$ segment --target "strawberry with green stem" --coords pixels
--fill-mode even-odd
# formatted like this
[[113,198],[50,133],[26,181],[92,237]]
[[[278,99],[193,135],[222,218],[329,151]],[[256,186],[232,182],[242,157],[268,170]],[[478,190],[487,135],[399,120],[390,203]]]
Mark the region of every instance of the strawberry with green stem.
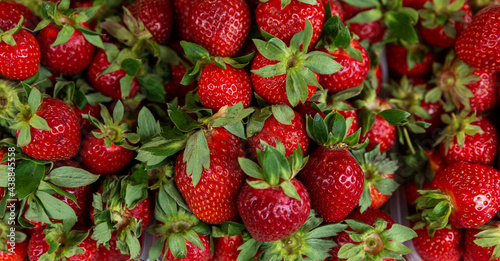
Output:
[[423,260],[430,261],[460,261],[464,252],[464,233],[463,229],[458,228],[450,225],[450,226],[438,230],[434,232],[430,232],[432,228],[425,227],[421,228],[413,228],[418,236],[412,240],[416,252]]
[[112,117],[107,108],[101,104],[101,117],[103,118],[104,124],[100,122],[95,118],[89,115],[83,115],[83,117],[89,119],[97,128],[87,135],[82,142],[82,146],[80,151],[81,163],[84,168],[96,174],[105,175],[117,173],[131,162],[134,156],[134,150],[137,148],[132,145],[139,142],[139,136],[129,131],[128,124],[122,123],[124,112],[124,108],[122,102],[118,101],[115,106]]
[[341,65],[335,61],[333,57],[323,52],[315,51],[307,53],[308,48],[312,42],[313,28],[308,19],[305,24],[304,30],[295,34],[290,43],[289,48],[281,39],[267,35],[271,37],[267,42],[255,39],[254,42],[259,52],[253,60],[251,76],[253,86],[256,94],[270,104],[285,104],[294,107],[300,103],[304,103],[312,96],[316,89],[321,87],[318,81],[318,74],[331,74],[341,70]]
[[309,159],[306,165],[299,175],[299,179],[303,182],[310,196],[312,206],[327,223],[340,221],[347,216],[352,209],[357,205],[363,192],[364,176],[362,169],[356,161],[347,150],[361,148],[367,145],[368,141],[363,144],[358,144],[360,133],[359,129],[353,134],[347,136],[347,130],[352,118],[346,121],[341,114],[331,111],[323,120],[317,113],[314,118],[308,116],[306,127],[309,136],[321,146],[310,153]]
[[306,221],[310,211],[311,207],[309,196],[304,186],[295,177],[307,162],[307,157],[303,158],[303,153],[300,148],[294,149],[294,153],[289,157],[285,157],[285,146],[276,140],[276,147],[269,146],[268,144],[263,145],[264,150],[257,150],[258,164],[249,159],[241,157],[238,160],[241,167],[245,173],[249,176],[238,197],[238,210],[243,221],[252,238],[260,242],[269,242],[283,239],[289,236],[302,226]]
[[130,3],[129,9],[132,15],[143,22],[144,26],[151,34],[153,40],[160,44],[164,44],[169,38],[172,30],[173,16],[173,6],[172,1],[168,0],[167,1],[149,0],[142,0],[138,1],[134,1],[131,5]]
[[399,43],[392,43],[387,45],[387,63],[390,70],[392,72],[397,76],[406,75],[410,77],[424,77],[428,75],[432,72],[432,66],[436,58],[436,54],[432,53],[427,46],[419,43],[410,43],[403,41],[399,41]]
[[463,258],[464,261],[496,261],[500,260],[500,237],[499,222],[495,220],[492,220],[484,225],[475,228],[467,229],[465,233],[465,252]]
[[97,13],[100,7],[98,6],[82,9],[79,14],[75,10],[69,9],[70,0],[63,0],[57,3],[47,2],[41,10],[44,18],[36,27],[34,31],[40,31],[37,37],[41,52],[41,62],[50,70],[56,74],[61,74],[69,76],[78,74],[84,70],[91,62],[95,51],[95,47],[104,48],[99,34],[89,29],[86,22]]
[[23,22],[22,25],[30,30],[33,30],[38,22],[38,18],[31,12],[31,10],[22,4],[14,1],[2,1],[0,4],[0,30],[6,31],[14,28],[20,19],[23,18]]
[[247,241],[249,236],[247,231],[245,231],[245,227],[243,224],[232,222],[226,222],[217,227],[213,226],[211,236],[213,237],[214,259],[222,261],[236,261],[241,252],[239,249],[242,244]]

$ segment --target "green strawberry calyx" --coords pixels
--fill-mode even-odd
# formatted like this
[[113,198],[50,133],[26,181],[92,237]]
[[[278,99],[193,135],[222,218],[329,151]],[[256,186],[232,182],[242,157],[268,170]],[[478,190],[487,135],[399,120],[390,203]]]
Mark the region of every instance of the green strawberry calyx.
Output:
[[265,121],[270,117],[273,116],[279,123],[287,125],[291,125],[292,121],[295,117],[295,113],[293,109],[286,105],[272,105],[263,108],[257,109],[255,111],[251,116],[247,124],[246,133],[247,139],[260,131],[261,131],[264,126]]
[[[363,59],[360,50],[357,49],[351,46],[351,42],[353,39],[348,28],[341,22],[339,16],[337,15],[328,19],[323,28],[323,30],[325,37],[323,44],[330,53],[334,52],[337,49],[344,49],[349,56],[354,59],[359,61],[363,61]],[[331,44],[327,44],[328,41]]]
[[392,178],[381,176],[381,174],[393,174],[398,170],[399,166],[398,161],[388,159],[386,153],[380,153],[379,145],[377,145],[368,152],[364,149],[351,151],[353,156],[359,164],[364,173],[365,177],[364,187],[359,204],[361,213],[363,213],[372,203],[370,192],[370,186],[374,186],[380,193],[390,196],[400,185]]
[[493,220],[483,225],[476,228],[483,231],[481,231],[474,236],[478,239],[473,240],[475,244],[482,247],[494,247],[490,260],[494,260],[495,259],[500,258],[500,222]]
[[480,77],[472,74],[476,69],[469,66],[459,59],[455,57],[455,51],[450,51],[446,58],[444,65],[435,64],[433,69],[437,77],[430,82],[437,85],[436,87],[428,91],[425,96],[425,102],[436,102],[441,101],[443,104],[443,108],[448,112],[458,109],[470,109],[470,98],[474,97],[473,93],[466,85],[474,83],[480,80]]
[[405,260],[401,255],[409,254],[413,251],[402,244],[402,243],[418,236],[416,232],[410,228],[397,224],[393,224],[391,228],[387,230],[388,222],[378,217],[372,227],[360,221],[348,219],[345,221],[351,230],[344,230],[356,244],[350,243],[344,244],[340,249],[338,253],[338,257],[347,259],[348,261],[361,260],[381,260],[385,258],[401,261]]
[[283,144],[275,139],[276,147],[273,147],[261,140],[264,150],[257,149],[257,153],[258,163],[243,157],[237,158],[243,172],[254,179],[247,179],[247,184],[256,189],[280,188],[289,197],[299,200],[301,199],[291,181],[307,163],[308,157],[304,157],[303,153],[299,145],[289,157],[285,157],[285,148]]
[[18,97],[19,92],[21,92],[21,89],[17,87],[15,83],[10,81],[4,80],[0,80],[0,117],[6,120],[10,120],[16,117],[17,113],[20,111],[16,108]]
[[253,40],[256,47],[260,54],[272,61],[278,61],[278,63],[261,68],[256,70],[252,70],[253,73],[266,78],[286,74],[286,91],[289,101],[292,106],[296,106],[300,102],[305,103],[309,94],[308,85],[315,86],[322,89],[317,80],[316,73],[323,74],[331,74],[340,70],[343,67],[335,61],[333,57],[323,52],[317,51],[307,52],[310,45],[313,33],[313,29],[309,20],[307,20],[303,31],[299,32],[293,36],[289,47],[281,40],[264,32],[263,34],[267,41],[256,39]]
[[423,194],[415,201],[417,209],[421,210],[421,220],[427,224],[428,224],[430,228],[436,230],[444,228],[448,225],[448,220],[452,210],[453,210],[453,205],[452,205],[450,196],[445,194],[438,189],[436,190],[417,190],[418,193]]
[[206,224],[199,221],[186,204],[182,196],[176,187],[173,178],[160,187],[156,199],[155,217],[158,222],[148,227],[146,230],[158,238],[149,251],[149,260],[157,260],[160,256],[165,260],[169,249],[175,258],[181,258],[187,256],[186,241],[188,241],[204,251],[204,247],[198,235],[207,235],[211,233],[210,227]]
[[84,253],[84,250],[80,247],[77,246],[82,243],[90,234],[90,230],[83,231],[75,230],[71,230],[67,228],[61,223],[55,223],[50,225],[44,230],[46,242],[49,244],[49,248],[47,252],[42,255],[39,260],[55,261],[56,260],[64,260],[74,255]]
[[421,107],[421,102],[424,101],[426,93],[426,85],[424,84],[414,85],[411,79],[408,79],[405,74],[401,79],[399,83],[393,81],[389,84],[385,85],[384,87],[389,90],[393,98],[390,99],[389,102],[399,109],[407,111],[411,113],[424,119],[430,119],[431,117],[425,109]]
[[101,6],[95,6],[78,10],[70,9],[70,0],[61,0],[56,3],[50,2],[44,2],[43,6],[40,10],[41,14],[44,19],[36,26],[35,31],[39,31],[52,23],[61,29],[56,39],[50,47],[54,47],[58,45],[67,43],[75,31],[75,30],[80,31],[88,42],[99,48],[104,48],[103,43],[100,37],[100,33],[91,30],[83,25],[99,12]]
[[424,4],[424,9],[419,10],[419,15],[423,21],[421,23],[423,27],[433,29],[439,26],[443,26],[445,34],[452,38],[456,38],[456,31],[454,25],[456,22],[464,24],[466,23],[464,19],[465,12],[460,9],[465,5],[465,0],[450,1],[452,0],[435,0],[433,1],[429,1]]
[[9,45],[14,46],[16,45],[16,42],[13,36],[15,34],[21,30],[24,20],[24,16],[21,16],[20,20],[19,21],[14,28],[11,29],[6,31],[5,32],[0,29],[0,43],[3,42],[4,42]]
[[433,145],[437,145],[444,141],[445,147],[445,154],[448,154],[449,147],[457,143],[461,147],[463,147],[467,136],[473,136],[477,134],[482,134],[485,132],[480,128],[482,127],[472,124],[480,120],[480,116],[476,116],[476,112],[470,114],[470,111],[462,110],[458,115],[454,113],[442,115],[442,121],[447,125]]
[[[10,241],[11,226],[9,224],[8,215],[4,215],[2,219],[0,219],[0,251],[4,252],[9,253],[9,245],[6,243]],[[15,243],[19,243],[23,242],[27,239],[27,235],[25,233],[21,232],[21,227],[16,226],[15,228],[14,237],[14,241]]]

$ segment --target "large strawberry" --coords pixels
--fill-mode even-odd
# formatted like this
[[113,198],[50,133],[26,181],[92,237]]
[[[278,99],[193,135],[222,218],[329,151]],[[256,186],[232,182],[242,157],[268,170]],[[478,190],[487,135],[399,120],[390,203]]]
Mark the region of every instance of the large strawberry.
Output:
[[238,197],[238,209],[244,224],[252,237],[256,240],[262,242],[269,242],[283,239],[289,236],[302,226],[308,217],[311,207],[309,196],[304,186],[301,182],[295,179],[295,175],[302,169],[307,160],[303,160],[303,154],[300,148],[295,150],[288,160],[285,156],[285,148],[283,144],[278,143],[276,148],[266,145],[263,150],[257,150],[258,160],[259,164],[245,158],[239,158],[239,162],[244,172],[249,176]]
[[132,133],[128,130],[128,124],[122,123],[123,119],[124,109],[123,105],[120,101],[115,106],[112,118],[105,106],[101,104],[101,115],[105,124],[100,123],[95,117],[85,115],[97,128],[87,135],[82,142],[82,146],[80,151],[81,163],[84,168],[96,174],[104,175],[117,173],[131,162],[134,156],[134,147],[130,144],[136,144],[139,140],[139,135]]
[[249,32],[251,20],[250,17],[250,10],[245,0],[221,0],[217,1],[207,0],[198,0],[192,2],[193,5],[190,10],[188,23],[194,39],[197,43],[209,51],[210,55],[217,56],[230,57],[237,53],[241,48]]
[[20,22],[17,26],[4,32],[0,29],[0,74],[5,76],[14,80],[25,80],[37,74],[39,70],[40,62],[40,48],[38,43],[34,36],[22,28]]
[[465,233],[465,249],[463,257],[464,261],[500,261],[500,256],[498,252],[500,235],[498,229],[498,221],[492,220],[486,224],[477,228],[467,229]]
[[133,2],[129,7],[131,14],[138,19],[142,21],[147,30],[151,33],[153,38],[157,43],[162,44],[166,42],[169,38],[172,30],[172,25],[173,15],[172,4],[170,0],[139,0]]
[[281,0],[272,0],[264,2],[260,2],[256,10],[256,19],[259,29],[282,40],[285,44],[289,45],[294,35],[302,30],[303,26],[307,19],[312,25],[312,29],[311,44],[305,48],[312,48],[319,38],[322,30],[325,14],[325,9],[320,1],[315,1],[293,0],[289,1]]
[[432,181],[432,186],[436,188],[435,190],[420,191],[424,196],[419,197],[417,201],[417,209],[423,209],[422,215],[423,219],[436,229],[443,228],[449,223],[454,226],[468,228],[476,227],[484,224],[492,218],[500,209],[500,172],[488,166],[463,162],[451,164],[441,171],[438,174]]
[[313,52],[307,53],[308,47],[312,44],[313,28],[308,19],[305,24],[305,29],[295,35],[288,48],[282,40],[275,38],[271,38],[267,43],[261,40],[253,40],[259,52],[253,60],[251,77],[253,86],[256,94],[270,104],[285,104],[295,106],[300,103],[303,103],[312,96],[316,88],[320,87],[318,80],[318,74],[331,74],[340,70],[341,66],[333,60],[333,57],[323,52]]
[[360,131],[346,137],[347,126],[343,116],[335,112],[331,112],[323,120],[318,113],[314,118],[307,116],[307,129],[308,135],[322,146],[311,152],[308,162],[304,169],[300,173],[299,178],[306,187],[311,199],[312,206],[326,222],[336,222],[340,221],[347,216],[352,209],[357,205],[361,197],[363,191],[364,177],[363,171],[357,162],[349,153],[348,148],[358,146]]
[[500,70],[500,55],[496,43],[490,39],[497,39],[500,33],[498,29],[500,13],[500,6],[494,4],[493,6],[485,8],[473,17],[472,23],[465,29],[463,33],[459,36],[455,45],[455,49],[459,58],[469,65],[481,69],[492,70],[496,71]]
[[459,261],[464,253],[464,247],[463,243],[464,233],[462,229],[451,226],[448,228],[443,228],[436,231],[431,237],[426,227],[414,230],[418,236],[412,239],[415,250],[423,260],[430,261]]

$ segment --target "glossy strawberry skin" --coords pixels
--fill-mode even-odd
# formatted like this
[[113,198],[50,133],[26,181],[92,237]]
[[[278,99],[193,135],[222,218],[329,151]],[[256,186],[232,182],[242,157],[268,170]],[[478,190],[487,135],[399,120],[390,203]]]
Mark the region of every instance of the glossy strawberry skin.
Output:
[[[369,208],[378,209],[390,199],[391,195],[386,195],[377,190],[377,188],[371,183],[369,186],[369,191],[371,200],[371,204]],[[394,179],[394,174],[377,174],[380,176],[387,178]],[[367,182],[367,180],[364,181]]]
[[[385,27],[380,19],[372,22],[364,23],[349,23],[349,31],[359,36],[359,42],[367,39],[372,43],[376,43],[382,40],[385,32]],[[361,12],[369,10],[371,8],[363,8],[354,6],[347,3],[341,0],[342,7],[344,11],[344,16],[345,20],[349,20]]]
[[111,240],[107,242],[109,242],[109,249],[105,249],[107,248],[103,245],[100,245],[97,249],[96,257],[95,260],[104,261],[127,261],[131,260],[129,255],[122,254],[120,250],[116,247],[116,236],[113,235]]
[[24,261],[27,259],[28,253],[28,244],[29,239],[28,238],[23,241],[24,242],[16,243],[15,244],[15,251],[11,252],[6,252],[0,251],[0,261]]
[[210,240],[209,236],[204,236],[197,234],[200,239],[204,248],[202,251],[198,246],[197,246],[190,242],[191,241],[186,240],[187,253],[186,257],[180,258],[174,258],[169,248],[165,261],[208,261],[210,257],[211,251],[210,244]]
[[481,78],[478,81],[471,84],[465,86],[472,91],[474,97],[469,98],[470,105],[471,111],[482,112],[492,109],[500,104],[498,87],[499,77],[498,72],[494,71],[477,69],[472,74]]
[[202,105],[211,109],[215,112],[225,105],[232,106],[242,101],[243,107],[247,107],[250,105],[252,94],[252,88],[249,75],[243,68],[235,68],[227,64],[226,69],[219,68],[214,62],[204,67],[201,74],[198,85],[198,92]]
[[322,3],[325,8],[326,8],[327,4],[330,4],[331,14],[332,17],[336,15],[338,15],[341,22],[342,21],[343,23],[344,19],[344,12],[342,6],[342,5],[339,1],[335,0],[321,0]]
[[9,30],[15,27],[22,17],[24,18],[23,26],[31,30],[35,29],[36,25],[38,21],[37,17],[32,13],[30,9],[21,4],[14,1],[2,1],[0,4],[0,30],[5,31]]
[[153,38],[157,43],[162,44],[166,42],[169,38],[172,30],[173,16],[172,4],[170,0],[137,0],[132,3],[129,8],[130,11],[133,16],[144,23],[145,28],[151,33]]
[[422,62],[416,62],[415,66],[410,69],[409,68],[407,61],[408,50],[401,46],[393,44],[389,44],[387,48],[387,52],[388,64],[390,70],[398,75],[406,75],[412,77],[418,77],[427,75],[431,72],[433,63],[435,59],[435,55],[427,52],[425,52]]
[[500,5],[493,5],[483,9],[473,17],[472,23],[470,24],[458,38],[455,47],[456,53],[459,58],[469,65],[481,69],[485,69],[498,71],[500,68],[500,53],[498,50],[498,44],[496,40],[500,37],[499,21],[500,15]]
[[5,75],[5,76],[14,80],[25,80],[33,76],[38,72],[40,64],[40,58],[41,54],[39,45],[35,37],[24,29],[22,29],[13,35],[16,45],[12,46],[4,42],[0,42],[0,74]]
[[478,233],[483,231],[475,228],[466,229],[465,236],[465,249],[463,257],[463,261],[500,261],[500,258],[490,259],[493,253],[494,247],[481,247],[474,243],[477,238],[474,236]]
[[440,144],[439,150],[442,156],[448,164],[463,161],[471,163],[477,163],[485,165],[492,165],[495,159],[498,145],[498,136],[497,131],[493,124],[485,117],[479,116],[479,120],[471,124],[473,125],[480,126],[484,133],[482,134],[478,133],[473,136],[465,135],[464,147],[460,147],[455,137],[452,144],[451,142],[448,152],[445,154],[446,151],[444,142]]
[[83,71],[91,62],[95,52],[95,46],[88,42],[80,31],[75,30],[68,42],[52,47],[51,46],[55,41],[61,29],[54,24],[50,24],[41,30],[37,37],[41,52],[41,63],[44,65],[55,74],[62,74],[66,76],[70,76],[75,75]]
[[238,221],[237,197],[246,177],[238,162],[238,157],[245,157],[244,147],[241,140],[223,128],[214,128],[206,136],[207,141],[210,152],[210,167],[202,171],[201,178],[197,185],[193,187],[192,175],[188,175],[186,171],[186,164],[183,160],[183,152],[181,152],[177,158],[177,164],[175,170],[175,179],[177,186],[193,213],[201,220],[210,224],[220,224],[227,221]]
[[78,124],[78,120],[72,109],[62,101],[52,98],[44,98],[41,104],[35,113],[39,116],[47,121],[48,125],[52,130],[48,131],[30,127],[31,137],[31,142],[27,145],[20,148],[31,157],[42,160],[50,160],[54,161],[70,159],[76,155],[80,147],[81,136]]
[[277,121],[275,117],[272,114],[264,123],[263,129],[247,139],[251,154],[253,158],[257,158],[256,149],[264,150],[260,140],[264,141],[272,146],[276,146],[275,140],[282,142],[285,147],[285,156],[290,156],[297,147],[298,142],[304,154],[307,152],[309,141],[306,130],[304,118],[298,113],[294,111],[295,115],[290,125],[283,124]]
[[[286,93],[286,74],[279,75],[271,77],[264,77],[260,76],[253,72],[251,74],[251,81],[253,85],[256,94],[267,102],[271,104],[285,104],[291,106]],[[271,65],[278,63],[277,61],[272,61],[266,58],[258,52],[253,60],[251,70],[256,70],[262,68],[266,66]],[[308,85],[309,93],[307,99],[308,99],[313,95],[317,88],[317,87],[312,85]],[[319,75],[315,73],[318,79],[319,79]]]
[[[37,229],[31,236],[28,249],[29,259],[34,261],[37,260],[45,253],[49,250],[49,245],[45,239],[45,235],[42,229]],[[78,247],[82,248],[84,252],[74,255],[65,259],[69,261],[87,261],[95,259],[97,249],[95,240],[91,239],[90,234],[85,240],[78,245]]]
[[361,53],[363,61],[356,60],[350,57],[344,49],[338,49],[331,53],[324,49],[322,51],[333,56],[335,61],[342,65],[342,69],[339,71],[332,74],[323,74],[319,76],[319,82],[322,87],[333,93],[355,87],[363,83],[370,68],[370,63],[367,51],[355,40],[352,40],[350,44],[352,48],[358,49]]
[[231,236],[226,235],[222,237],[214,237],[214,244],[215,260],[220,261],[236,261],[238,256],[241,251],[237,249],[244,243],[243,237],[241,235]]
[[123,168],[131,162],[134,156],[134,151],[125,148],[121,146],[112,144],[109,148],[106,148],[103,139],[99,139],[94,136],[92,132],[102,132],[98,129],[95,129],[86,136],[82,142],[82,146],[80,151],[81,163],[84,168],[85,169],[95,174],[105,175],[117,173]]
[[196,42],[203,47],[208,50],[211,55],[216,56],[230,57],[234,55],[241,49],[249,31],[251,22],[250,15],[250,11],[247,3],[243,0],[198,0],[193,2],[190,12],[189,22],[191,31]]
[[89,115],[94,117],[99,120],[101,120],[102,119],[100,113],[101,109],[99,105],[94,105],[86,104],[82,111],[76,106],[72,106],[73,109],[79,121],[80,131],[81,129],[82,133],[86,134],[91,131],[94,127],[94,125],[88,120],[83,118],[82,115]]
[[451,225],[451,228],[444,228],[436,231],[432,238],[430,237],[426,228],[423,228],[415,230],[418,236],[412,239],[415,250],[423,260],[430,261],[459,261],[463,255],[464,249],[463,241],[464,235],[464,231]]
[[279,240],[289,236],[303,225],[307,218],[311,208],[309,196],[303,184],[294,178],[290,181],[295,188],[301,200],[294,199],[286,195],[280,187],[275,188],[271,187],[263,189],[256,189],[245,183],[238,197],[238,207],[242,220],[252,237],[256,240],[262,242],[269,242]]
[[361,168],[354,158],[346,150],[324,150],[321,146],[311,153],[308,162],[304,168],[299,174],[298,178],[302,181],[310,196],[312,206],[324,220],[326,222],[338,222],[345,218],[358,203],[363,190],[364,178],[364,174]]
[[423,8],[424,4],[431,0],[403,0],[403,6],[405,7],[409,7],[418,10]]
[[[87,75],[88,79],[93,87],[97,90],[102,94],[106,96],[110,97],[114,99],[121,99],[122,97],[121,89],[120,85],[120,81],[126,74],[125,70],[121,69],[116,71],[99,76],[102,72],[110,66],[110,63],[104,50],[99,49],[96,54],[89,67]],[[140,89],[139,83],[135,77],[132,82],[130,94],[129,94],[128,98],[134,97]]]
[[438,189],[443,193],[449,196],[452,204],[452,210],[449,219],[450,224],[459,227],[470,228],[482,225],[491,219],[500,209],[500,172],[488,166],[463,162],[459,162],[450,165],[441,171],[432,181],[432,185]]
[[323,5],[319,3],[312,5],[301,2],[297,0],[292,0],[283,10],[281,7],[281,0],[272,0],[265,2],[260,2],[256,10],[256,19],[259,29],[264,31],[280,39],[288,45],[295,34],[301,31],[303,31],[307,20],[311,22],[313,29],[313,35],[311,41],[310,48],[312,48],[318,40],[321,33],[325,14]]
[[380,151],[385,152],[389,150],[395,142],[396,138],[396,126],[391,126],[381,115],[377,115],[375,119],[374,123],[371,129],[365,135],[360,138],[360,142],[364,142],[368,138],[369,142],[366,148],[368,150],[372,148],[377,144],[380,144]]

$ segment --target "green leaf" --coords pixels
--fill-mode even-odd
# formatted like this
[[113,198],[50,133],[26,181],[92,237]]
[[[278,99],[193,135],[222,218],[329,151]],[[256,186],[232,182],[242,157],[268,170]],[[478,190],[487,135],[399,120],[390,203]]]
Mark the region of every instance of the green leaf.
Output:
[[43,118],[41,117],[36,114],[32,114],[32,116],[29,121],[30,126],[36,129],[39,129],[47,131],[52,131],[52,130],[48,125],[47,121]]
[[219,113],[223,113],[223,115],[224,116],[213,119],[210,124],[213,127],[221,127],[223,126],[235,124],[239,122],[245,118],[252,113],[253,113],[254,109],[252,108],[248,108],[244,109],[243,106],[242,102],[239,102],[233,106],[225,108],[224,106],[219,112]]
[[258,251],[260,247],[263,243],[252,238],[250,239],[240,246],[237,249],[241,251],[238,256],[237,261],[244,261],[253,260]]
[[52,47],[54,47],[58,45],[67,43],[73,34],[75,30],[75,28],[71,26],[65,24],[58,34],[57,38],[51,46]]
[[42,102],[42,96],[40,92],[37,88],[32,88],[29,94],[28,100],[28,104],[32,113],[34,114]]
[[245,130],[245,128],[242,122],[241,121],[234,124],[225,126],[223,127],[232,134],[242,139],[246,139]]
[[279,184],[280,172],[280,164],[277,157],[275,153],[274,153],[270,150],[266,150],[264,156],[263,162],[262,163],[265,176],[265,180],[267,180],[270,185],[275,185]]
[[172,233],[168,238],[168,243],[173,256],[176,258],[181,258],[186,256],[187,254],[186,242],[182,233]]
[[121,101],[118,101],[115,106],[113,110],[113,121],[116,123],[120,123],[122,121],[124,113],[124,109],[123,105]]
[[411,113],[409,113],[405,111],[394,109],[388,109],[379,113],[378,115],[382,116],[390,125],[395,125],[402,122],[404,120],[411,116]]
[[154,102],[164,103],[165,101],[165,94],[166,94],[162,80],[158,75],[152,74],[148,74],[142,77],[137,77],[138,80],[141,86],[146,93],[146,97],[150,100]]
[[327,238],[335,236],[342,231],[347,228],[347,225],[339,223],[336,223],[332,224],[324,225],[313,230],[308,233],[307,234],[307,238]]
[[392,240],[398,242],[404,242],[412,239],[416,237],[418,237],[417,236],[416,232],[412,229],[402,225],[397,224],[393,224],[393,226],[389,229],[383,232],[381,236],[388,240]]
[[201,241],[201,240],[197,234],[194,230],[188,230],[184,232],[184,235],[185,239],[192,243],[196,246],[203,251],[204,249],[204,247]]
[[15,184],[15,191],[17,195],[21,200],[25,198],[36,190],[42,179],[44,175],[45,171],[45,165],[38,164],[32,161],[25,160],[18,163],[15,171],[16,175]]
[[161,255],[163,251],[167,237],[166,235],[163,235],[155,241],[149,250],[148,254],[149,260],[157,260]]
[[342,65],[335,61],[333,57],[326,53],[318,51],[314,51],[307,54],[307,58],[304,61],[303,65],[312,71],[321,74],[332,74],[341,70],[342,69]]
[[277,38],[271,38],[267,43],[264,41],[257,39],[253,39],[253,41],[256,47],[260,54],[264,56],[267,60],[268,59],[272,61],[282,61],[286,59],[290,54],[286,45],[283,41]]
[[295,113],[293,109],[286,105],[272,105],[272,113],[276,120],[281,123],[286,125],[290,125],[295,117]]
[[396,12],[390,11],[385,14],[384,20],[388,28],[397,36],[405,41],[411,43],[415,43],[418,41],[418,37],[413,25],[412,17],[410,17],[406,14],[401,12]]
[[69,187],[73,188],[80,187],[92,184],[99,179],[99,175],[95,175],[83,169],[79,168],[71,167],[67,166],[63,166],[52,170],[44,179],[58,186],[65,187]]
[[186,145],[183,157],[183,162],[186,162],[186,170],[188,175],[192,175],[193,185],[196,186],[200,179],[204,167],[206,169],[210,167],[210,151],[208,147],[207,141],[203,131],[197,131],[191,136]]
[[75,213],[73,209],[68,205],[62,201],[45,192],[41,191],[36,191],[36,195],[40,200],[47,214],[50,218],[57,219],[68,220],[76,223],[77,218]]
[[359,24],[372,22],[380,20],[383,16],[382,10],[378,9],[369,9],[371,10],[364,11],[359,13],[347,21],[345,22],[348,23],[361,23]]
[[122,96],[121,95],[122,99],[123,99],[127,98],[130,94],[132,88],[132,84],[134,77],[127,74],[128,75],[126,75],[120,79],[120,88]]
[[124,60],[123,60],[121,64],[122,69],[124,69],[127,74],[131,76],[136,76],[140,69],[141,65],[141,64],[140,60],[136,59],[128,58]]
[[99,48],[104,49],[104,45],[100,36],[99,35],[95,35],[81,32],[86,40],[93,45]]
[[245,173],[246,175],[259,179],[265,179],[265,175],[263,170],[258,164],[251,160],[247,158],[241,157],[239,157],[238,160],[240,166]]
[[126,191],[125,200],[125,204],[128,209],[132,209],[135,208],[138,203],[143,200],[147,198],[148,194],[147,189],[147,184],[133,185],[128,184]]
[[378,7],[380,6],[380,2],[377,0],[343,0],[343,2],[345,2],[351,5],[356,7],[367,8]]
[[184,41],[179,42],[184,50],[185,54],[192,58],[196,60],[204,60],[209,59],[210,55],[208,51],[202,47],[196,44]]
[[144,141],[148,140],[157,134],[161,132],[160,124],[159,123],[155,118],[149,109],[145,106],[141,109],[141,110],[138,115],[137,122],[138,122],[137,133],[140,137],[140,141]]
[[285,194],[290,197],[296,199],[300,201],[302,200],[298,194],[298,193],[295,187],[289,180],[282,182],[281,181],[280,186]]
[[171,104],[168,105],[169,109],[168,111],[170,118],[175,125],[178,129],[184,132],[189,132],[193,130],[197,129],[203,124],[198,122],[193,119],[185,112],[179,107],[176,107]]

